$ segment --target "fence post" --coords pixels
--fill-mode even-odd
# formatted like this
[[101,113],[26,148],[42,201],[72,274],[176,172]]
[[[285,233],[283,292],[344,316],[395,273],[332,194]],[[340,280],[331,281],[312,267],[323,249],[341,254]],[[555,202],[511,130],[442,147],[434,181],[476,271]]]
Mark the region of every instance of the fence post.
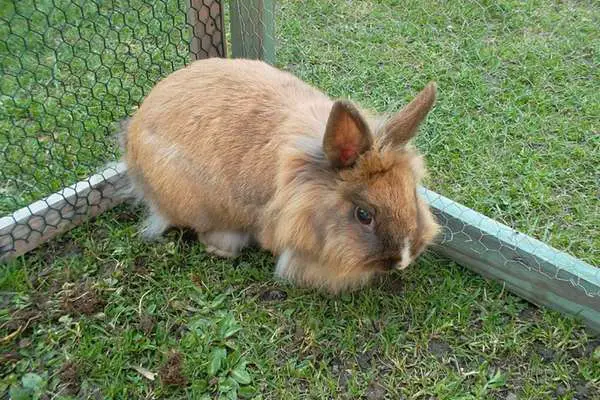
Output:
[[212,57],[226,57],[226,51],[224,23],[224,15],[223,11],[222,0],[190,0],[188,11],[188,23],[192,29],[192,33],[190,43],[191,61]]
[[230,15],[232,54],[234,58],[240,58],[261,59],[273,65],[275,58],[274,27],[274,4],[273,0],[230,0]]

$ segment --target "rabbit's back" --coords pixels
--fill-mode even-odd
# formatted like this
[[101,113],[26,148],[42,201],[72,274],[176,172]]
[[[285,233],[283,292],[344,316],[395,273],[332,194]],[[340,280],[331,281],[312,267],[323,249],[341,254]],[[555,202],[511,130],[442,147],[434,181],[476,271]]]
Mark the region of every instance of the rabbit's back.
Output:
[[256,223],[262,209],[274,192],[279,150],[295,135],[317,136],[322,133],[332,104],[328,97],[290,74],[278,70],[258,61],[244,60],[228,60],[215,58],[196,62],[164,79],[151,91],[129,124],[125,159],[131,174],[138,182],[147,200],[174,224],[215,229],[251,229]]

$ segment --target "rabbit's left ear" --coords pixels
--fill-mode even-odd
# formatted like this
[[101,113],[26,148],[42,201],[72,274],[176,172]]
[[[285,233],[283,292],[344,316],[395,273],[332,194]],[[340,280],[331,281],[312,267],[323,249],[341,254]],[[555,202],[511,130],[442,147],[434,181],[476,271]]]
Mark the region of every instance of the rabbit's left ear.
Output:
[[323,149],[328,159],[334,168],[346,168],[352,166],[361,154],[371,149],[373,142],[373,138],[367,124],[354,105],[348,102],[339,100],[335,102],[331,110],[327,123],[323,141]]
[[435,102],[436,96],[436,86],[435,82],[430,82],[414,99],[401,110],[391,118],[387,122],[384,129],[384,142],[388,143],[396,147],[403,146],[417,134],[419,125],[426,117]]

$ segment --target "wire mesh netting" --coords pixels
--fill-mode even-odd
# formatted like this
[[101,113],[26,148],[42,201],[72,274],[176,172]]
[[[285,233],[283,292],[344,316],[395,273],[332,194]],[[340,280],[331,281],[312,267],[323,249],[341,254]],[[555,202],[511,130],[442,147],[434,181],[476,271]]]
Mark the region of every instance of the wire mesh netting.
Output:
[[232,54],[236,57],[243,58],[260,59],[275,64],[275,43],[276,41],[274,29],[275,9],[275,4],[273,0],[248,1],[238,0],[233,0],[229,2],[230,6]]
[[[46,232],[71,223],[75,219],[99,212],[110,204],[118,170],[112,168],[96,178],[88,178],[104,164],[118,157],[116,134],[120,122],[133,112],[146,93],[162,77],[195,59],[225,55],[222,2],[209,0],[173,1],[88,1],[44,0],[5,2],[0,9],[0,104],[0,215],[7,215],[22,207],[30,207],[21,214],[44,214],[21,225],[13,216],[2,221],[10,226],[2,231],[0,247],[2,253],[12,252],[19,243],[35,241]],[[44,197],[60,191],[59,195],[40,201]],[[80,180],[78,186],[62,191]]]
[[[526,4],[510,6],[475,2],[437,3],[293,1],[192,1],[190,12],[188,3],[167,0],[154,2],[132,1],[116,2],[16,2],[2,10],[2,107],[0,139],[2,148],[0,213],[6,214],[84,178],[105,161],[116,158],[115,123],[128,116],[159,78],[188,63],[191,51],[195,58],[226,55],[223,20],[231,17],[230,48],[234,56],[266,59],[320,88],[333,97],[348,97],[383,113],[397,110],[430,80],[438,81],[440,99],[417,140],[431,170],[426,186],[507,225],[595,265],[600,264],[598,172],[598,80],[598,11],[584,4],[576,6],[564,4],[542,10]],[[576,287],[592,299],[599,297],[600,269],[588,270],[585,281],[568,273],[582,263],[468,209],[456,208],[429,191],[429,202],[448,208],[435,210],[445,227],[441,242],[447,248],[461,249],[496,264],[537,272],[541,276]],[[86,209],[90,200],[83,198],[82,209]],[[581,21],[575,30],[572,20]],[[105,197],[90,189],[100,200]]]

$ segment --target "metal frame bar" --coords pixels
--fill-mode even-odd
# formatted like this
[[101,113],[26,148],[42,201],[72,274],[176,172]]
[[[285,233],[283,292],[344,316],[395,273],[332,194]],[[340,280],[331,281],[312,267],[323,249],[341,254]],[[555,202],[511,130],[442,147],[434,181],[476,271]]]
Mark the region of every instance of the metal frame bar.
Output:
[[5,261],[24,254],[56,236],[69,230],[80,224],[89,218],[97,215],[119,204],[122,200],[117,194],[127,185],[126,168],[123,163],[119,163],[114,166],[108,167],[103,171],[68,187],[45,198],[20,209],[7,216],[0,219],[0,261]]

